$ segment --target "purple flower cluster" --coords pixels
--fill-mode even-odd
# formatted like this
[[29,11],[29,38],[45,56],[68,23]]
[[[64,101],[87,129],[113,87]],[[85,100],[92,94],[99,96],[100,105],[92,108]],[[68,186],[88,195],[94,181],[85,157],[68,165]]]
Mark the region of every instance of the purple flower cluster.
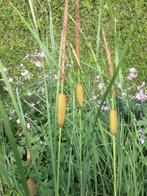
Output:
[[137,70],[136,69],[132,67],[131,69],[130,67],[130,73],[128,77],[129,80],[131,80],[137,77]]
[[145,102],[147,99],[147,92],[146,92],[142,89],[140,90],[138,90],[140,91],[136,93],[135,98],[140,101],[143,102]]
[[[137,90],[138,90],[133,97],[132,95],[131,97],[132,99],[136,99],[138,101],[142,103],[146,101],[147,101],[147,92],[145,88],[145,82],[144,82],[139,86],[137,86]],[[128,77],[129,80],[131,80],[137,77],[137,70],[133,67],[131,68],[130,69],[130,73]],[[131,89],[135,87],[136,89],[136,84],[135,86],[133,85],[134,86],[129,86],[128,90],[133,90]]]
[[102,82],[100,76],[98,74],[95,78],[95,80],[98,85],[98,89],[103,93],[103,92],[105,89],[104,83]]

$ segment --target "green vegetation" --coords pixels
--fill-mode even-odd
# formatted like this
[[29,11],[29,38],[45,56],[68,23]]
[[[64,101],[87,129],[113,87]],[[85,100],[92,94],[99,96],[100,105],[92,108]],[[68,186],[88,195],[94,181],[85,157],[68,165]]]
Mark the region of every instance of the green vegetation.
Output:
[[[146,39],[145,9],[146,5],[145,1],[141,0],[137,1],[132,0],[132,1],[123,0],[121,1],[104,1],[102,8],[102,17],[101,24],[105,27],[111,44],[111,48],[114,48],[115,41],[114,40],[114,22],[112,18],[112,13],[116,20],[116,27],[119,41],[119,45],[120,49],[126,43],[126,39],[129,43],[129,48],[128,53],[126,57],[126,61],[124,73],[126,75],[129,67],[134,67],[138,69],[139,73],[139,78],[145,81],[147,71],[146,64],[145,37]],[[0,28],[0,52],[3,63],[12,68],[18,65],[27,53],[33,52],[37,50],[37,46],[34,40],[28,30],[21,21],[17,15],[7,1],[2,0],[0,4],[0,13],[1,11],[0,20],[1,21]],[[95,50],[96,42],[97,27],[98,23],[98,17],[100,6],[100,1],[92,1],[82,0],[80,3],[81,27],[87,39]],[[47,6],[47,1],[43,0],[44,1],[34,1],[36,16],[37,14],[37,21],[39,28],[39,33],[43,36],[48,35],[49,29],[49,10]],[[53,22],[54,26],[55,40],[59,45],[60,39],[63,13],[64,1],[56,0],[57,1],[52,0],[51,3]],[[31,14],[28,1],[21,1],[14,0],[13,2],[16,7],[20,10],[27,21],[31,22]],[[94,64],[93,60],[88,49],[85,52],[85,47],[86,47],[84,39],[81,38],[81,52],[82,56],[81,57],[82,61],[85,62],[85,60],[92,65]],[[73,23],[70,19],[69,23],[68,36],[68,43],[73,43],[74,33]],[[74,18],[74,1],[72,0],[68,3],[70,3],[69,14]],[[106,63],[101,60],[101,66],[106,67]],[[100,46],[100,51],[103,51],[102,42]]]
[[[69,1],[68,30],[65,42],[62,42],[64,34],[62,30],[64,7],[64,1],[15,0],[11,3],[3,0],[0,3],[0,44],[0,86],[1,90],[0,101],[0,195],[27,196],[32,192],[31,196],[33,196],[35,191],[37,196],[86,196],[108,195],[121,196],[144,196],[147,191],[146,184],[147,180],[146,171],[147,166],[146,157],[147,141],[146,143],[147,125],[146,121],[147,115],[147,102],[146,81],[147,69],[145,63],[145,1],[92,1],[84,0],[80,1],[80,14],[81,20],[80,45],[81,57],[75,50],[75,25],[74,0]],[[109,52],[111,52],[112,66],[113,72],[111,76],[111,60],[109,60]],[[61,97],[62,103],[58,104],[59,93],[64,93]],[[65,56],[62,50],[66,42]],[[80,69],[76,66],[80,60]],[[115,114],[109,119],[109,113]],[[65,67],[63,61],[65,57]]]

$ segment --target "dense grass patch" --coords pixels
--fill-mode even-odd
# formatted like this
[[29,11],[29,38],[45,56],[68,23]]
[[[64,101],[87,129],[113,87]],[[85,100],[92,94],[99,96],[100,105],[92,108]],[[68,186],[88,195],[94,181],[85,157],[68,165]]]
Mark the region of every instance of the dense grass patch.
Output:
[[[108,33],[108,36],[113,49],[115,44],[114,39],[114,22],[112,18],[112,13],[116,20],[116,26],[119,42],[120,49],[125,43],[127,39],[129,43],[129,47],[128,54],[126,57],[126,61],[124,73],[125,77],[129,67],[136,67],[139,71],[139,78],[145,80],[147,71],[146,66],[146,61],[145,57],[146,52],[144,47],[145,41],[145,1],[128,1],[124,0],[122,1],[109,1],[112,3],[102,2],[102,13],[103,11],[102,23],[105,27]],[[20,19],[13,10],[13,8],[5,1],[1,1],[0,6],[1,15],[0,18],[1,22],[0,31],[0,45],[1,57],[3,61],[7,66],[12,68],[18,65],[27,53],[35,52],[37,50],[37,46],[27,29],[23,24]],[[98,16],[101,2],[99,1],[94,2],[85,0],[80,2],[81,27],[87,39],[91,44],[94,49],[95,47],[96,43],[96,39],[98,20]],[[49,27],[49,9],[47,6],[47,1],[34,1],[35,7],[35,12],[36,12],[40,35],[48,35]],[[62,20],[63,12],[64,1],[60,1],[51,1],[52,14],[52,18],[54,25],[55,40],[59,43],[62,24]],[[13,2],[15,6],[19,9],[27,20],[31,22],[31,14],[28,2],[14,0]],[[81,47],[82,61],[88,61],[89,64],[93,65],[93,60],[89,52],[88,47],[86,51],[84,50],[86,46],[84,39],[81,39],[81,43],[83,47]],[[69,24],[68,35],[68,43],[73,43],[73,23],[70,19]],[[70,9],[69,14],[74,18],[74,1],[70,1]],[[106,66],[104,62],[101,60],[103,66]],[[102,51],[102,48],[99,50]],[[127,38],[131,38],[128,40]]]

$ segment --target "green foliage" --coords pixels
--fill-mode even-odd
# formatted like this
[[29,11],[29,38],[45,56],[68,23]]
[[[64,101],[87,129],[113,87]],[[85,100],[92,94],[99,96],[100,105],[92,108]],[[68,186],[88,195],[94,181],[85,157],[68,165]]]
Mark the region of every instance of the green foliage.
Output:
[[[111,45],[111,49],[115,48],[114,47],[114,20],[116,17],[116,24],[118,39],[119,37],[120,49],[125,44],[126,40],[128,40],[129,49],[126,58],[125,68],[123,73],[126,75],[129,67],[134,67],[138,68],[139,72],[139,78],[145,80],[147,71],[146,66],[146,57],[145,53],[146,53],[144,45],[145,41],[145,2],[143,1],[112,1],[109,2],[105,1],[102,4],[101,1],[87,1],[85,0],[80,2],[81,28],[86,36],[88,41],[90,42],[93,48],[95,48],[96,42],[96,36],[99,10],[100,6],[104,6],[103,12],[102,23],[108,33],[108,35]],[[15,70],[14,66],[15,67],[19,64],[26,54],[36,51],[37,46],[34,40],[31,36],[27,29],[20,20],[20,19],[16,14],[11,6],[5,1],[1,1],[0,6],[0,10],[1,14],[0,18],[1,22],[0,31],[0,45],[1,57],[3,61],[8,67],[12,67],[12,70]],[[48,31],[49,29],[49,10],[48,6],[47,1],[43,0],[44,1],[34,1],[35,9],[35,13],[37,17],[37,22],[39,27],[39,31],[40,35],[49,37]],[[60,37],[62,22],[64,1],[58,1],[51,1],[52,16],[54,25],[55,38],[58,42]],[[31,14],[28,2],[14,0],[13,3],[23,14],[26,20],[31,21]],[[85,44],[85,40],[81,37],[81,55],[82,53],[81,59],[82,61],[92,65],[94,64],[93,60],[90,55],[89,48]],[[69,19],[68,42],[74,43],[74,39],[73,32],[74,34],[73,22]],[[69,9],[69,13],[74,19],[74,1],[70,1]],[[107,65],[101,58],[99,64],[107,69]],[[101,52],[103,51],[101,43]],[[126,38],[130,37],[130,41]],[[87,49],[85,52],[85,46]]]
[[[67,97],[67,107],[65,123],[62,130],[57,127],[57,117],[56,98],[59,92],[60,80],[60,43],[64,1],[51,1],[52,14],[49,18],[49,5],[46,0],[40,1],[31,1],[36,17],[32,20],[33,10],[31,12],[28,2],[14,0],[13,2],[17,9],[8,4],[4,1],[1,1],[1,14],[0,18],[3,22],[0,32],[3,64],[0,64],[0,71],[2,79],[1,86],[4,92],[3,96],[3,103],[0,99],[0,147],[1,151],[0,156],[0,194],[5,195],[23,195],[23,188],[27,193],[26,180],[31,176],[35,182],[37,195],[58,195],[58,184],[59,186],[59,195],[85,195],[89,196],[94,195],[114,195],[114,183],[116,186],[117,195],[128,195],[133,196],[144,195],[146,191],[146,130],[146,103],[137,102],[131,95],[127,95],[128,90],[124,88],[123,84],[126,79],[125,76],[121,78],[120,71],[127,72],[127,68],[123,70],[123,68],[130,66],[136,67],[139,66],[144,70],[144,52],[140,48],[144,48],[143,41],[145,36],[143,31],[144,25],[144,11],[138,11],[143,9],[144,1],[113,1],[102,1],[81,1],[81,27],[82,31],[81,40],[81,66],[80,77],[84,87],[84,106],[80,112],[76,103],[75,88],[78,79],[76,67],[73,66],[75,59],[71,43],[74,44],[74,23],[72,19],[74,15],[74,9],[73,5],[74,1],[70,1],[70,9],[66,64],[72,64],[71,68],[65,65],[65,74],[64,91]],[[102,26],[105,28],[110,44],[113,61],[117,62],[115,54],[118,53],[119,64],[118,62],[111,82],[108,76],[108,70],[101,37],[97,40],[96,36]],[[108,118],[108,112],[111,106],[112,101],[109,95],[112,87],[115,83],[116,90],[116,101],[115,105],[118,113],[118,132],[115,139],[116,146],[109,131]],[[100,74],[100,82],[95,81],[95,75]],[[31,159],[31,163],[28,159],[27,149],[29,149]],[[44,56],[42,57],[37,54],[38,50],[42,51]],[[114,31],[115,23],[115,16],[117,21],[116,32]],[[97,57],[95,54],[99,45],[100,49]],[[113,164],[117,166],[115,174]],[[54,34],[52,28],[51,19],[53,22]],[[10,80],[9,76],[13,76],[13,81]],[[39,67],[35,66],[39,60]],[[8,66],[7,72],[3,69]],[[105,86],[97,88],[100,84]],[[33,26],[36,20],[36,28]],[[133,93],[137,86],[133,87]],[[114,152],[116,152],[116,161],[115,159]],[[102,14],[100,16],[100,5]],[[145,78],[143,74],[139,77]],[[116,177],[116,185],[115,183],[114,176]],[[100,22],[98,26],[98,16]],[[27,53],[30,57],[25,57]],[[140,54],[137,59],[136,54]],[[142,73],[141,68],[138,73]],[[5,91],[3,87],[8,88]],[[133,35],[136,40],[132,39]],[[144,129],[139,132],[140,128]]]

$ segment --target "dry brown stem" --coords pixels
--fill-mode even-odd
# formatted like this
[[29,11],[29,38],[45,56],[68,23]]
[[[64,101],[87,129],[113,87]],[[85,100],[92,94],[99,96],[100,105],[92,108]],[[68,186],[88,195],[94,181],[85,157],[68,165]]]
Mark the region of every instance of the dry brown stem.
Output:
[[109,71],[110,79],[112,79],[113,73],[113,68],[112,64],[111,55],[108,43],[106,39],[104,28],[102,32],[103,34],[104,48],[106,53],[107,63],[108,61]]

